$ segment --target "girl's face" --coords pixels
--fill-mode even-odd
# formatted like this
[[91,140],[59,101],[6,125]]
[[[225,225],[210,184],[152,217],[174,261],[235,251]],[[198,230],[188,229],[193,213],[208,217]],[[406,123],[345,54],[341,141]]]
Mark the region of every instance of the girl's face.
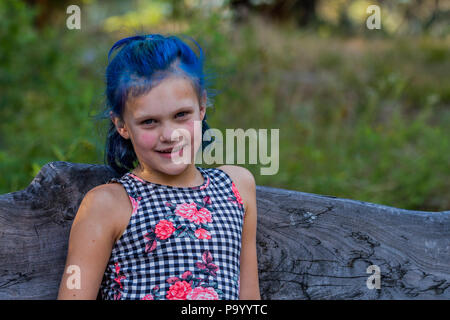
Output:
[[[177,175],[184,171],[189,165],[194,164],[195,155],[201,143],[202,123],[205,114],[206,95],[203,95],[201,105],[199,105],[198,98],[191,81],[185,78],[175,77],[170,77],[163,80],[146,94],[128,100],[123,113],[123,122],[117,117],[111,117],[118,131],[123,138],[131,140],[139,162],[143,168],[171,175]],[[191,157],[190,162],[173,161],[169,153],[164,154],[158,151],[173,148],[177,149],[183,147],[182,155],[186,157],[185,151],[190,150]],[[196,134],[194,137],[194,129]]]

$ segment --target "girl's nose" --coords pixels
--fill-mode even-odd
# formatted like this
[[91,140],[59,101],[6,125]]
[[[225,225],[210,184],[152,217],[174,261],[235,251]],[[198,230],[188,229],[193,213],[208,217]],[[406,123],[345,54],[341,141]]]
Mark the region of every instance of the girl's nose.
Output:
[[171,126],[165,126],[162,131],[162,132],[160,136],[160,141],[168,143],[175,141],[179,141],[183,138],[181,133],[180,130],[175,127]]

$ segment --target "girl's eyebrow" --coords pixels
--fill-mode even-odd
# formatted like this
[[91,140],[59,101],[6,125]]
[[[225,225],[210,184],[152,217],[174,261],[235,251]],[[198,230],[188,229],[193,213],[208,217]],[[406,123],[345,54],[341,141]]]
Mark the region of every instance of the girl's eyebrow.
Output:
[[[147,119],[158,119],[159,117],[159,115],[143,114],[139,114],[135,117],[137,121]],[[175,115],[178,113],[185,111],[191,111],[195,108],[192,106],[184,106],[175,110],[172,114]]]

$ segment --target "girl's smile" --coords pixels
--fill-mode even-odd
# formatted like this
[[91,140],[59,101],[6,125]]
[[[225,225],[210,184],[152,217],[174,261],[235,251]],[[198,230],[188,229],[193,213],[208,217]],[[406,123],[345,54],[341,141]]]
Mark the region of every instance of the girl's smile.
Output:
[[160,151],[156,151],[159,155],[165,158],[172,159],[175,155],[179,155],[177,156],[181,157],[183,156],[183,148],[185,147],[176,147],[178,148],[174,148],[168,149],[170,150],[166,152]]

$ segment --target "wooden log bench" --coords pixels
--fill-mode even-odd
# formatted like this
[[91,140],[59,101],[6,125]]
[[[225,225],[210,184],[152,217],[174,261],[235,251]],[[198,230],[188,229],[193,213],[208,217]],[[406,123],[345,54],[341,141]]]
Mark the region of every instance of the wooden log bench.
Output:
[[[450,211],[440,212],[409,211],[365,202],[261,186],[257,186],[258,226],[257,239],[261,296],[265,299],[450,299]],[[55,299],[64,267],[71,224],[83,197],[90,189],[118,175],[107,166],[58,162],[53,162],[44,166],[28,187],[21,191],[0,195],[0,299]]]

